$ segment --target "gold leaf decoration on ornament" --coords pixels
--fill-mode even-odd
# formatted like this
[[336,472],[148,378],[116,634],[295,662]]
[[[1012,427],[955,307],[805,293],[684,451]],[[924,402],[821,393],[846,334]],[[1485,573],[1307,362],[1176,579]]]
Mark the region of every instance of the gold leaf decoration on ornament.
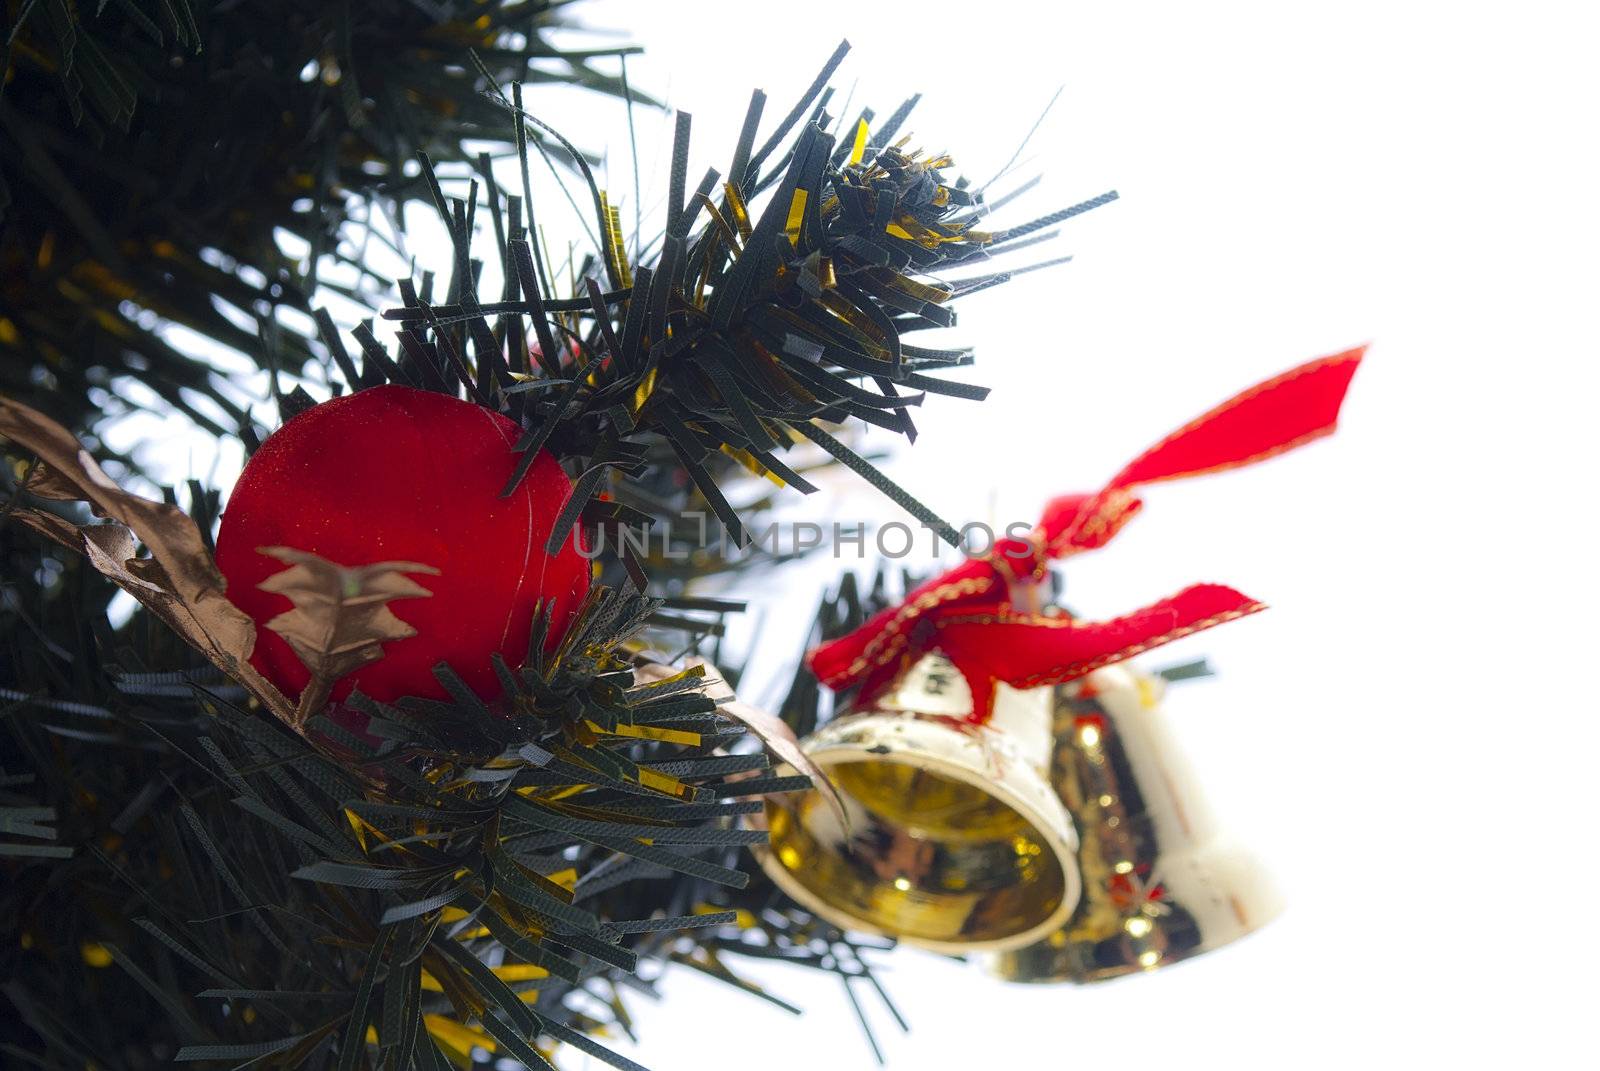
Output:
[[[9,515],[63,547],[84,555],[92,566],[158,616],[217,667],[257,696],[275,715],[288,721],[293,706],[247,662],[255,643],[255,623],[226,598],[224,581],[196,524],[176,506],[147,499],[118,488],[70,432],[32,408],[0,396],[0,435],[38,457],[24,488],[28,493],[50,500],[87,502],[96,514],[111,523],[81,526],[46,511],[19,507]],[[150,549],[150,558],[135,558],[138,542]]]
[[416,630],[394,615],[387,605],[393,599],[427,597],[433,594],[403,574],[412,573],[438,575],[438,569],[412,562],[388,561],[359,566],[343,566],[311,553],[281,546],[261,547],[257,551],[291,565],[258,585],[259,589],[288,597],[295,607],[267,621],[265,627],[281,635],[311,673],[311,680],[302,693],[295,712],[295,725],[300,728],[323,705],[335,681],[383,656],[382,644],[416,636]]

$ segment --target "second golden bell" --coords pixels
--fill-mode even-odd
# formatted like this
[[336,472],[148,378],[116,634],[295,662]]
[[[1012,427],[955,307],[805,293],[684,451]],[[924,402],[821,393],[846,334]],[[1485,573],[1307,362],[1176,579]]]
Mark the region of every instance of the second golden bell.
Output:
[[1159,704],[1165,682],[1126,664],[1099,669],[1083,679],[1053,689],[1054,739],[1051,779],[1080,831],[1079,865],[1085,888],[1083,899],[1068,924],[1038,943],[990,957],[990,969],[1008,981],[1096,983],[1158,968],[1216,949],[1249,933],[1273,919],[1282,905],[1271,882],[1251,855],[1229,841],[1212,817],[1196,780],[1170,732]]

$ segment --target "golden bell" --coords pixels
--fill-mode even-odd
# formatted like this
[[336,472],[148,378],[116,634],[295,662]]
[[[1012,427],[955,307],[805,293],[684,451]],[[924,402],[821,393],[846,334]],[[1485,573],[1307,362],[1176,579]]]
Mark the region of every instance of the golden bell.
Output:
[[991,957],[991,969],[1004,979],[1026,982],[1096,982],[1163,966],[1220,947],[1266,924],[1281,910],[1281,901],[1254,859],[1222,838],[1157,707],[1166,682],[1120,664],[1053,690],[1055,744],[1051,776],[1083,839],[1078,858],[1086,891],[1068,924],[1039,943]]
[[1033,943],[1064,926],[1080,897],[1074,825],[1048,780],[1053,712],[1049,688],[1025,692],[998,686],[993,719],[980,727],[963,720],[971,709],[971,694],[960,674],[940,655],[926,655],[867,708],[837,717],[802,742],[803,750],[840,790],[848,826],[816,790],[768,798],[765,815],[771,842],[759,855],[774,882],[804,907],[840,927],[894,937],[913,945],[946,952],[1016,949]]

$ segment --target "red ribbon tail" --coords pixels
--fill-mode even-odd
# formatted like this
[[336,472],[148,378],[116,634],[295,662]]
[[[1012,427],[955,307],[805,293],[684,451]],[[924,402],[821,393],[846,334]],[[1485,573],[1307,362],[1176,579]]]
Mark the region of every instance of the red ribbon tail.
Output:
[[1226,470],[1258,462],[1307,444],[1334,431],[1350,383],[1367,349],[1363,346],[1313,360],[1253,386],[1178,429],[1132,462],[1108,484],[1108,490]]
[[[1264,605],[1231,588],[1220,585],[1196,585],[1129,614],[1099,623],[1038,615],[952,616],[939,621],[938,645],[970,682],[983,678],[995,679],[1020,689],[1063,683],[1195,633],[1264,609]],[[973,720],[981,722],[989,717],[988,707],[979,703],[978,690],[975,686]]]
[[1105,545],[1136,512],[1140,504],[1131,491],[1141,485],[1229,470],[1266,460],[1333,433],[1351,380],[1365,354],[1365,345],[1311,361],[1251,387],[1171,433],[1130,463],[1095,496],[1066,496],[1052,501],[1039,525],[1054,557]]

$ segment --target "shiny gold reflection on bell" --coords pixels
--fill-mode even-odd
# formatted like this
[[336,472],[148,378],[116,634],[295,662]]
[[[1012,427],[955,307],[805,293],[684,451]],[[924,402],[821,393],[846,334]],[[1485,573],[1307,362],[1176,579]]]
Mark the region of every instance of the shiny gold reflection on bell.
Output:
[[1079,858],[1085,894],[1067,925],[1036,944],[991,957],[991,968],[1003,978],[1025,982],[1094,982],[1157,968],[1225,945],[1269,922],[1281,910],[1281,900],[1253,858],[1222,838],[1157,707],[1165,682],[1126,666],[1113,666],[1053,690],[1055,745],[1051,776],[1082,837]]
[[840,927],[890,936],[920,947],[957,952],[1021,948],[1062,927],[1078,901],[1080,889],[1073,824],[1047,778],[1053,713],[1049,688],[1022,692],[998,686],[993,717],[984,727],[968,724],[971,695],[960,674],[941,656],[928,654],[870,707],[837,717],[802,742],[803,749],[839,788],[849,820],[847,827],[816,791],[769,798],[765,809],[771,844],[760,853],[762,865],[777,884],[801,905]]

